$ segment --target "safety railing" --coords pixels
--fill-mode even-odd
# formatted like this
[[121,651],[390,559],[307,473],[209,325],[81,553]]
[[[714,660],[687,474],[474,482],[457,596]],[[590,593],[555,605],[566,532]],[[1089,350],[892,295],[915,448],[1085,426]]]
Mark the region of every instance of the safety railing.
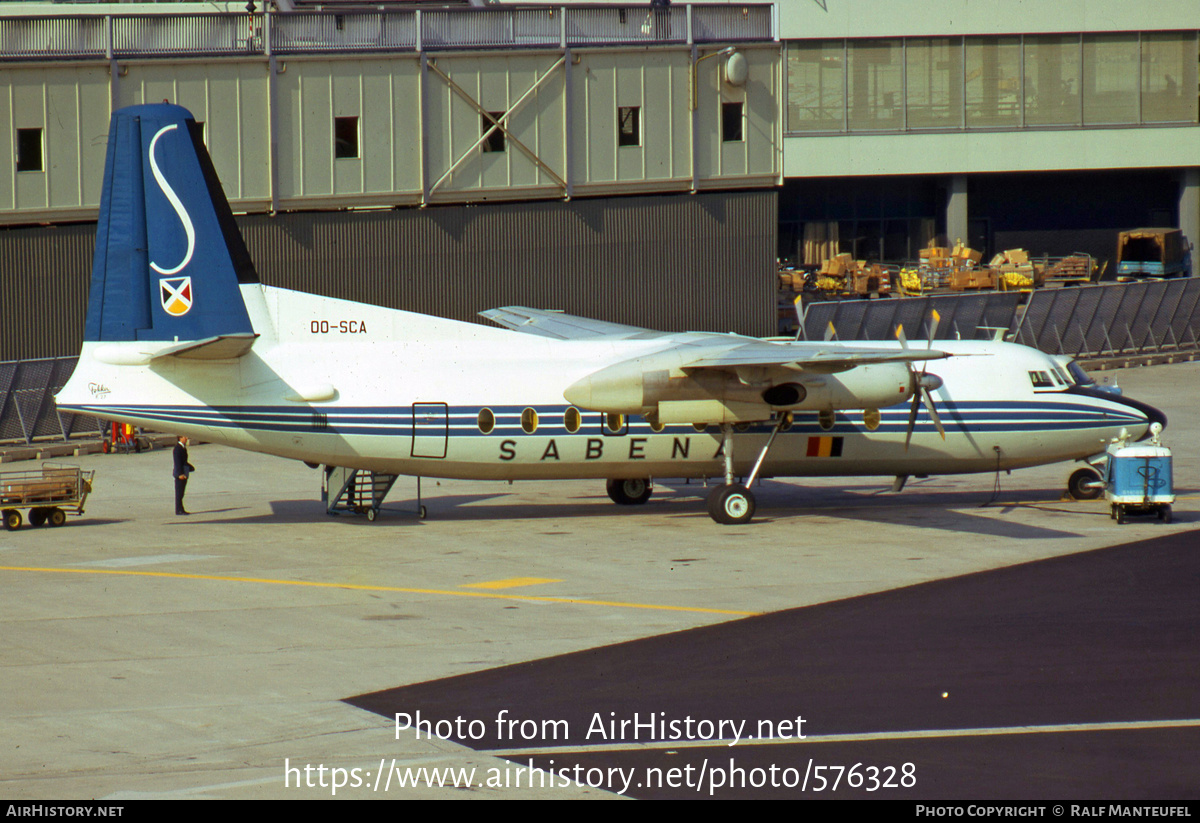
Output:
[[514,48],[606,45],[770,41],[777,39],[772,4],[725,5],[681,4],[666,7],[636,6],[481,8],[250,14],[230,13],[169,13],[149,15],[84,15],[0,17],[0,59],[61,59],[225,55],[434,50],[489,47]]

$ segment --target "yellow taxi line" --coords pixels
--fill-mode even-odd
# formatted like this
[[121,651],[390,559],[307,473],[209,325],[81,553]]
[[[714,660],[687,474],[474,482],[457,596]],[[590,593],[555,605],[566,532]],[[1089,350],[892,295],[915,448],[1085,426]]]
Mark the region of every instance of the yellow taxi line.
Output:
[[754,616],[759,612],[657,604],[649,604],[561,597],[502,594],[478,591],[463,591],[383,586],[344,583],[179,573],[102,569],[86,569],[38,567],[0,566],[0,571],[60,574],[115,575],[124,576],[266,584],[367,591],[436,595],[553,603],[568,605],[581,605],[727,615],[734,616]]

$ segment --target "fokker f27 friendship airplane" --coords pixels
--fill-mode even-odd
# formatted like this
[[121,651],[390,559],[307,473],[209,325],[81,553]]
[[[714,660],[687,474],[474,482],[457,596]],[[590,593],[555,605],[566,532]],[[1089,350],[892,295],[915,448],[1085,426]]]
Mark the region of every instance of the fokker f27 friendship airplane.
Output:
[[[708,511],[720,523],[744,523],[754,515],[753,482],[761,476],[895,475],[898,489],[908,475],[985,472],[1073,460],[1099,460],[1108,441],[1122,432],[1139,439],[1163,415],[1152,407],[1082,386],[1051,357],[1032,349],[1002,342],[950,341],[861,343],[770,341],[730,334],[661,332],[514,306],[484,312],[500,329],[263,286],[259,281],[195,123],[185,108],[166,104],[129,107],[112,114],[85,336],[78,367],[57,398],[59,408],[317,464],[426,477],[501,479],[606,478],[610,497],[620,504],[643,503],[655,477],[724,479],[709,495]],[[1081,494],[1096,474],[1088,467],[1071,476]]]

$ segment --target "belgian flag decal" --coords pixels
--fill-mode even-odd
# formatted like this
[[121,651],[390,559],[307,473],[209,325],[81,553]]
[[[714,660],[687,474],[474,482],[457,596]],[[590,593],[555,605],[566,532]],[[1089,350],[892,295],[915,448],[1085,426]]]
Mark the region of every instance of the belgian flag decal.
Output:
[[807,446],[807,457],[838,457],[842,456],[843,436],[809,436]]

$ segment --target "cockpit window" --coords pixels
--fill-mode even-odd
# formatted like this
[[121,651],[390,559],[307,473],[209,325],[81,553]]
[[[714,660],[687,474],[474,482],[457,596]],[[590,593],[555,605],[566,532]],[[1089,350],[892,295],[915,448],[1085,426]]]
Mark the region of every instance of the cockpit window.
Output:
[[1095,380],[1089,375],[1084,370],[1077,362],[1072,361],[1066,365],[1069,372],[1075,383],[1081,386],[1089,386],[1095,384]]
[[1044,371],[1029,371],[1029,375],[1034,389],[1046,389],[1053,388],[1054,384],[1048,372]]

